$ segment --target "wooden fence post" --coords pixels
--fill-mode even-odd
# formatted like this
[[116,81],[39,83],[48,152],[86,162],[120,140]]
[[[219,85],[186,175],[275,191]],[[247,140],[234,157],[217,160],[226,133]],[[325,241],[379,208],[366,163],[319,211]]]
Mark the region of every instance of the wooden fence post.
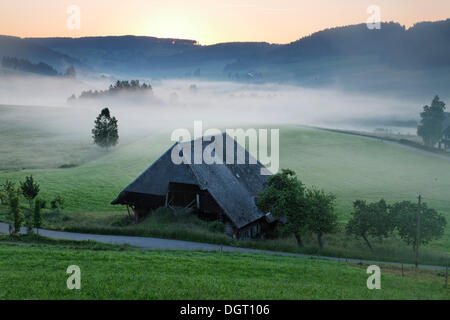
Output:
[[448,288],[448,262],[447,260],[446,267],[445,282],[445,288]]

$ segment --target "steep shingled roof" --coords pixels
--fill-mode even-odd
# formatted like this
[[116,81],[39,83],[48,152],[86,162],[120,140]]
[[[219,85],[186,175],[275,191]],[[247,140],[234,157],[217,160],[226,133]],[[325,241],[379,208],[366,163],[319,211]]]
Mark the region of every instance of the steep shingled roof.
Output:
[[[126,204],[127,193],[130,192],[165,196],[168,190],[169,182],[192,184],[198,185],[203,190],[207,190],[234,224],[240,228],[264,216],[257,208],[255,202],[255,197],[262,191],[267,180],[267,176],[261,174],[261,170],[268,170],[253,157],[246,150],[227,134],[222,133],[223,143],[222,154],[216,154],[226,162],[227,152],[227,145],[234,145],[233,152],[234,159],[233,164],[209,164],[203,163],[194,165],[194,147],[195,141],[176,143],[170,148],[132,183],[123,190],[112,204]],[[189,145],[191,151],[189,164],[181,164],[177,165],[172,162],[171,156],[172,152],[177,153],[188,161],[188,151],[181,154],[180,150],[189,150]],[[245,155],[245,164],[235,163],[238,155]],[[203,140],[201,152],[212,142]],[[211,136],[213,142],[219,136]]]

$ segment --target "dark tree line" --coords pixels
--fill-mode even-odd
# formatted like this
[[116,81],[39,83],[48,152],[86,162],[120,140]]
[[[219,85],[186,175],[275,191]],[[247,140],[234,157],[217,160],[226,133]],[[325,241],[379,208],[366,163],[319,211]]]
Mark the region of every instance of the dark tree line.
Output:
[[[259,209],[263,212],[269,212],[276,217],[286,219],[286,224],[281,228],[284,233],[294,235],[300,248],[303,246],[302,235],[315,234],[320,248],[324,246],[322,238],[324,234],[336,232],[338,227],[337,216],[334,210],[335,196],[322,190],[313,188],[306,188],[293,171],[288,169],[283,169],[280,173],[270,176],[266,187],[259,195],[257,203]],[[433,209],[428,207],[426,203],[419,205],[406,200],[389,205],[382,198],[380,201],[369,203],[363,200],[356,200],[353,204],[353,209],[350,219],[345,228],[347,234],[363,239],[369,248],[372,249],[371,238],[383,239],[396,234],[416,251],[417,244],[425,244],[443,236],[447,222],[444,216]],[[420,238],[417,239],[417,213],[420,213]]]
[[[19,183],[18,188],[14,182],[7,180],[4,183],[0,184],[0,203],[9,207],[10,219],[12,223],[10,226],[10,235],[20,236],[21,227],[25,224],[29,233],[33,233],[33,228],[37,229],[41,228],[42,224],[41,209],[46,209],[46,200],[38,199],[37,197],[40,191],[40,186],[31,175],[26,177],[24,181]],[[64,208],[64,199],[58,195],[50,202],[51,208],[56,212]],[[27,210],[28,214],[24,215],[23,210],[20,205],[20,197],[22,196],[29,202],[29,210]]]
[[[132,80],[130,81],[126,80],[123,81],[117,81],[108,88],[108,90],[93,90],[83,91],[78,98],[81,99],[88,99],[105,97],[109,96],[113,96],[116,94],[123,93],[152,92],[152,85],[144,83],[141,84],[139,80]],[[68,100],[75,100],[77,96],[73,95]]]
[[[347,233],[356,237],[362,237],[371,251],[373,249],[368,237],[371,237],[380,239],[389,237],[395,232],[399,235],[401,239],[409,245],[412,245],[414,252],[419,244],[426,244],[431,241],[442,237],[445,231],[446,219],[434,209],[428,207],[426,203],[420,205],[407,201],[398,202],[388,206],[382,198],[380,201],[371,203],[362,200],[358,200],[353,203],[353,209],[352,216],[346,226]],[[420,215],[420,237],[418,240],[417,215]]]
[[44,75],[55,76],[59,73],[51,66],[45,63],[41,62],[35,64],[25,59],[20,59],[13,57],[9,57],[7,56],[2,58],[2,67],[10,69],[18,70],[28,72],[40,74]]
[[74,78],[76,75],[76,70],[74,66],[68,67],[64,73],[65,74],[60,74],[56,69],[49,65],[43,62],[33,63],[26,59],[20,59],[15,57],[3,56],[1,64],[3,68],[16,70],[38,74],[50,76],[61,76]]

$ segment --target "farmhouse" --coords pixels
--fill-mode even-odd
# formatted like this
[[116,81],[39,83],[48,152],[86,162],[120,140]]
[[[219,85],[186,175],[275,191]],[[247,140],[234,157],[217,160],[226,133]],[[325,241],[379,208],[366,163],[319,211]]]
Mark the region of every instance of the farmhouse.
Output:
[[[221,150],[210,150],[213,154],[222,150],[223,158],[228,158],[226,152],[232,152],[234,158],[245,156],[245,164],[240,164],[235,161],[231,165],[227,162],[207,164],[203,163],[197,164],[189,158],[179,164],[175,164],[172,160],[172,152],[174,151],[184,158],[189,153],[183,154],[183,148],[187,148],[193,151],[194,141],[186,142],[177,142],[170,148],[134,181],[124,189],[112,203],[114,205],[121,204],[133,209],[137,222],[148,214],[154,209],[163,206],[174,208],[188,208],[194,210],[202,218],[209,221],[222,221],[225,225],[227,235],[237,239],[263,238],[270,232],[274,230],[280,221],[270,214],[259,211],[256,205],[258,193],[262,191],[267,180],[267,176],[260,173],[264,166],[252,156],[230,136],[225,133],[220,135],[210,137],[212,142],[218,137],[222,137],[223,145]],[[200,137],[203,152],[210,149],[206,147],[211,143]],[[190,152],[189,156],[192,157],[194,153]],[[231,151],[227,146],[233,146]]]

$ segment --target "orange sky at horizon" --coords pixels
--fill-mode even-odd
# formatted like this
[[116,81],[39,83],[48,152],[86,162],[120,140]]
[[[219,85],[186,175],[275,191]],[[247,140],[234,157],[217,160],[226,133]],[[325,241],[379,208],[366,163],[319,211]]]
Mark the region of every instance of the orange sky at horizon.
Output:
[[[0,34],[24,37],[68,37],[122,35],[139,35],[197,40],[201,44],[209,44],[234,41],[265,41],[273,43],[288,43],[315,32],[326,28],[367,22],[369,15],[366,11],[370,5],[378,5],[381,10],[381,20],[398,22],[408,27],[417,22],[443,20],[450,17],[450,0],[318,0],[313,1],[295,0],[190,0],[131,0],[125,1],[99,0],[0,0]],[[71,4],[80,7],[80,29],[69,29],[66,23],[70,15],[66,11]]]

